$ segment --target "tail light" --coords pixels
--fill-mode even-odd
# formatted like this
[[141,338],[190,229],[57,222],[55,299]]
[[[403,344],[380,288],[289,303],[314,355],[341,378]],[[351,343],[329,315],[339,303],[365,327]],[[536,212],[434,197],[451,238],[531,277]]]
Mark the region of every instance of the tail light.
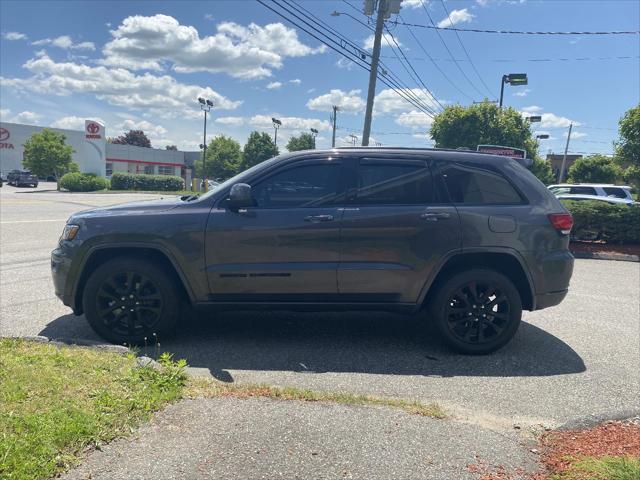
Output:
[[567,213],[556,213],[554,214],[549,214],[548,217],[553,227],[560,233],[564,235],[568,235],[573,227],[573,219],[571,214]]

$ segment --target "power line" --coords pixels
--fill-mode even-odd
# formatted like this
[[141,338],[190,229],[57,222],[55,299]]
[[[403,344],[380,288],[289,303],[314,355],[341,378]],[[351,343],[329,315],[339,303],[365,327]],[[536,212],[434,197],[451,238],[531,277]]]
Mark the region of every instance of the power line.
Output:
[[[567,57],[543,58],[515,59],[486,59],[483,61],[500,63],[515,62],[520,62],[524,61],[531,62],[557,62],[580,61],[595,61],[618,60],[633,60],[640,59],[640,56],[607,56],[603,57],[575,57],[571,58]],[[429,60],[433,62],[438,61],[444,61],[449,62],[454,61],[461,62],[465,62],[468,60],[461,59],[433,58],[427,53],[428,58],[420,57],[409,57],[410,59],[415,60],[424,61]],[[381,58],[396,58],[391,56],[381,56]],[[411,32],[410,27],[406,28]]]
[[[487,85],[481,76],[471,58],[457,30],[455,33],[458,40],[468,60],[474,71],[491,97],[492,93],[491,90]],[[448,20],[452,26],[454,25],[452,20],[451,20],[449,12],[443,0],[439,0],[442,6],[447,15]]]
[[[281,5],[275,0],[271,2],[275,4],[279,7],[307,25],[319,34],[314,34],[304,27],[292,20],[289,16],[278,11],[270,6],[264,0],[256,0],[262,5],[320,42],[367,71],[370,71],[370,66],[367,62],[362,61],[360,57],[349,51],[341,44],[334,39],[294,13]],[[433,116],[420,105],[415,103],[411,98],[406,95],[394,80],[388,77],[383,77],[379,75],[377,78],[409,103],[429,116]],[[323,35],[327,40],[321,38],[317,35]],[[336,46],[340,47],[343,50],[339,50]],[[333,43],[333,45],[327,42]]]
[[394,21],[395,24],[421,28],[432,29],[442,31],[450,31],[468,33],[481,33],[498,34],[521,35],[604,35],[636,35],[640,34],[640,31],[524,31],[502,30],[475,29],[451,27],[439,27],[434,24],[428,25]]
[[[450,58],[455,64],[458,69],[473,88],[481,95],[483,94],[476,86],[467,75],[462,68],[453,55],[446,42],[437,28],[436,31],[438,37],[448,53]],[[435,23],[428,9],[423,2],[422,4],[421,4],[429,19],[433,26],[435,27]]]
[[[435,96],[431,91],[425,84],[415,70],[405,55],[400,46],[396,40],[393,34],[385,27],[386,32],[391,38],[397,49],[405,60],[406,64],[411,70],[415,76],[415,77],[412,76],[410,71],[405,67],[405,69],[409,75],[420,83],[424,89],[428,92],[431,97],[440,107],[440,108],[444,109],[444,106],[439,102]],[[386,41],[393,50],[393,47],[388,41],[385,36]],[[401,62],[404,67],[404,64],[401,60]],[[432,112],[435,114],[435,110]]]
[[440,67],[430,55],[416,36],[413,31],[410,27],[406,27],[409,32],[414,40],[429,59],[434,66],[442,75],[447,81],[451,85],[457,90],[464,96],[473,102],[473,98],[467,94],[456,85]]

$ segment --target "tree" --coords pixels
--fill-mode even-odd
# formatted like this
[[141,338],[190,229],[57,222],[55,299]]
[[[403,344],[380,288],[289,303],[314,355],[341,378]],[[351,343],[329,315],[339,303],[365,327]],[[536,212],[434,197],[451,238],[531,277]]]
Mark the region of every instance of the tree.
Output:
[[178,149],[176,145],[166,145],[165,148],[166,150],[173,151],[177,151]]
[[[220,178],[226,179],[236,174],[239,170],[242,160],[242,153],[240,144],[231,138],[223,135],[219,135],[212,140],[207,147],[206,156],[206,177],[215,179]],[[202,179],[203,175],[203,168],[202,159],[195,162],[196,176]]]
[[640,103],[638,106],[630,109],[626,112],[624,116],[619,122],[619,140],[616,144],[616,156],[621,163],[628,165],[634,165],[640,168]]
[[307,150],[314,149],[314,140],[313,136],[309,133],[302,133],[298,136],[292,136],[286,146],[287,150],[290,152],[302,150]]
[[151,148],[151,143],[145,133],[141,130],[128,130],[130,131],[113,139],[111,143],[116,144],[124,144],[137,146],[142,147]]
[[500,109],[497,105],[486,102],[465,107],[460,105],[448,106],[440,113],[435,116],[430,132],[437,148],[449,148],[454,149],[462,147],[475,150],[479,144],[500,145],[526,149],[528,158],[536,158],[538,145],[529,127],[529,122],[518,112],[511,108]]
[[534,158],[532,166],[530,167],[530,171],[540,180],[547,185],[554,183],[556,180],[551,167],[550,162],[536,157]]
[[66,144],[66,136],[45,128],[41,131],[31,135],[24,145],[23,165],[33,173],[38,176],[46,177],[53,175],[58,181],[65,173],[78,170],[78,166],[72,160],[72,155],[74,151],[71,146]]
[[568,180],[573,183],[613,183],[620,177],[622,172],[619,166],[615,164],[612,158],[599,155],[591,155],[593,156],[584,157],[575,161],[568,171]]
[[254,130],[250,135],[243,149],[243,155],[242,170],[243,170],[260,163],[279,154],[278,148],[274,143],[270,135],[265,132],[261,133]]

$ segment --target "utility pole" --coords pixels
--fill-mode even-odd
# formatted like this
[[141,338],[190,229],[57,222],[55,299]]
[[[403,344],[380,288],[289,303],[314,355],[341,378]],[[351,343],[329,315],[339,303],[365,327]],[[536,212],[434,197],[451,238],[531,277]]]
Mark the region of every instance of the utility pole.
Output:
[[378,0],[378,5],[372,57],[370,67],[370,73],[364,124],[362,139],[362,146],[368,146],[369,142],[371,127],[373,107],[376,85],[377,75],[381,46],[381,40],[384,24],[385,15],[387,14],[388,0]]
[[351,137],[352,141],[352,146],[354,146],[355,148],[357,140],[357,136],[353,134],[348,135]]
[[335,144],[336,126],[337,112],[339,109],[339,107],[335,105],[332,106],[333,112],[331,116],[331,119],[333,123],[332,144],[332,148],[335,148]]
[[565,149],[558,180],[559,184],[563,182],[566,165],[567,154],[571,135],[572,129],[572,123],[570,123]]

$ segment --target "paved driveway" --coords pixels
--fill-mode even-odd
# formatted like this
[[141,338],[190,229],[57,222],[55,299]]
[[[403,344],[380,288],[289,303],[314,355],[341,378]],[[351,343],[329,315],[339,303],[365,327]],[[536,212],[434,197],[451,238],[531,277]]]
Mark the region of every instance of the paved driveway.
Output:
[[[640,410],[640,314],[639,310],[640,264],[589,260],[577,261],[570,293],[565,302],[556,308],[524,315],[524,323],[513,342],[496,354],[482,357],[468,357],[450,353],[418,327],[418,319],[385,313],[297,314],[290,313],[232,312],[193,319],[176,339],[159,339],[163,348],[187,359],[196,372],[230,382],[263,382],[334,391],[338,390],[436,401],[469,421],[501,427],[512,423],[558,425],[593,415],[615,415]],[[1,252],[0,334],[97,339],[82,317],[76,318],[54,296],[49,273],[49,252],[53,248],[67,217],[73,212],[94,206],[155,197],[150,195],[30,193],[5,185],[0,191]]]

